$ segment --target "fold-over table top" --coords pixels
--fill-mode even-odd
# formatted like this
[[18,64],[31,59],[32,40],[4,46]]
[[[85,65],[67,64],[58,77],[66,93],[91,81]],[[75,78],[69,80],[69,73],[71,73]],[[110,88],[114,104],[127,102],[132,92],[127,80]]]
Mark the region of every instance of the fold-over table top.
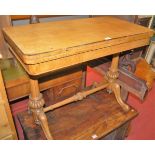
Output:
[[86,50],[93,48],[92,46],[104,47],[131,41],[132,40],[148,38],[152,36],[153,31],[147,28],[121,20],[116,18],[110,17],[96,17],[94,18],[87,18],[81,19],[60,21],[43,23],[25,25],[23,26],[7,27],[3,29],[4,35],[8,43],[25,64],[33,64],[51,60],[53,59],[57,59],[71,55],[77,54],[82,51],[86,52]]

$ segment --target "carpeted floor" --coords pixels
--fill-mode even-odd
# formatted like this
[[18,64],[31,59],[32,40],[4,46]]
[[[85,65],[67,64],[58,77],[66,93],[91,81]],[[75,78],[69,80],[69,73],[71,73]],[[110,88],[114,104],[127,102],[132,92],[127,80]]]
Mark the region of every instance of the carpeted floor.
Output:
[[[129,133],[127,139],[130,140],[155,140],[155,82],[152,89],[147,96],[143,102],[131,94],[129,95],[128,100],[128,104],[129,104],[135,108],[139,113],[139,115],[133,120],[131,124]],[[27,108],[28,99],[26,99],[24,100],[16,103],[12,105],[11,106],[12,111],[15,121],[19,139],[24,139],[22,129],[17,119],[16,115],[20,112],[25,111]],[[92,69],[88,67],[87,71],[87,75],[86,84],[89,85],[94,81],[95,81],[99,82],[102,78],[100,74],[97,73]]]
[[129,140],[155,140],[155,81],[152,89],[148,94],[143,102],[138,99],[132,95],[129,95],[128,99],[128,103],[132,106],[138,111],[139,115],[132,121],[131,125],[131,129],[127,138]]

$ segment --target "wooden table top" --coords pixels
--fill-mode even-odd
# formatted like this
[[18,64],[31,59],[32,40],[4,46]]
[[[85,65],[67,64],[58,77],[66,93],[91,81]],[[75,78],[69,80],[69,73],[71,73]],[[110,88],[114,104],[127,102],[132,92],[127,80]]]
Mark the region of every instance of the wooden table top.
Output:
[[4,36],[10,48],[13,53],[18,59],[29,74],[33,75],[37,75],[53,71],[95,59],[116,53],[147,45],[149,44],[150,37],[153,35],[154,31],[152,30],[126,21],[111,17],[96,17],[94,18],[89,18],[69,20],[52,22],[33,24],[25,25],[23,26],[7,27],[3,29]]
[[18,48],[23,55],[36,55],[50,52],[52,55],[59,54],[55,52],[65,50],[72,47],[79,46],[102,41],[107,42],[107,40],[119,39],[123,37],[126,37],[134,35],[148,33],[148,35],[151,35],[153,31],[144,27],[133,24],[122,20],[110,17],[98,17],[94,18],[90,18],[74,20],[69,20],[52,22],[35,24],[31,24],[22,26],[8,27],[4,28],[4,32],[8,39],[12,40]]

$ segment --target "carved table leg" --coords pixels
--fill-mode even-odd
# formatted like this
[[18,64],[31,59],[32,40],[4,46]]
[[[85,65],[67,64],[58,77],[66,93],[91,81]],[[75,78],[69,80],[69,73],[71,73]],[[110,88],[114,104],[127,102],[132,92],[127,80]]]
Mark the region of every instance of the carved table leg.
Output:
[[120,85],[116,83],[116,79],[118,78],[118,66],[119,58],[119,54],[114,54],[113,57],[112,61],[111,66],[109,69],[109,70],[106,75],[106,77],[109,83],[108,89],[112,90],[114,93],[117,101],[123,109],[125,112],[129,111],[130,108],[129,107],[127,104],[125,104],[121,98],[120,89]]
[[38,82],[39,81],[30,79],[31,95],[29,97],[29,108],[30,112],[32,112],[34,119],[35,123],[39,125],[41,125],[42,128],[44,132],[47,139],[53,139],[50,132],[48,125],[47,117],[46,116],[43,110],[43,107],[45,103],[41,93],[40,94]]

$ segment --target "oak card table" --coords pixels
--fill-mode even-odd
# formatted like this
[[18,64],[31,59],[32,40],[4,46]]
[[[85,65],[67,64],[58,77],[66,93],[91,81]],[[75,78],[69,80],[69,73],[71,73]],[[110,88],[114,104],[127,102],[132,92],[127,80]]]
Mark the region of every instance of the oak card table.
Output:
[[[6,41],[10,49],[14,55],[19,61],[25,69],[30,76],[31,93],[29,97],[29,110],[34,116],[35,123],[41,125],[47,139],[53,139],[52,135],[49,129],[47,118],[45,114],[46,112],[57,108],[75,101],[81,100],[87,96],[91,94],[101,90],[107,88],[113,91],[115,95],[117,101],[126,113],[131,109],[127,104],[123,102],[120,96],[120,86],[115,82],[118,77],[118,69],[119,53],[124,51],[143,46],[148,45],[150,38],[154,32],[147,28],[137,25],[118,19],[110,17],[97,17],[95,18],[90,18],[71,20],[42,23],[35,24],[22,26],[11,27],[7,27],[3,29],[3,33]],[[37,78],[41,75],[46,75],[49,73],[82,63],[109,55],[113,55],[111,66],[108,71],[106,75],[107,82],[102,84],[103,85],[98,85],[90,90],[80,92],[73,96],[69,98],[48,107],[43,108],[44,104],[44,100],[39,90]]]

